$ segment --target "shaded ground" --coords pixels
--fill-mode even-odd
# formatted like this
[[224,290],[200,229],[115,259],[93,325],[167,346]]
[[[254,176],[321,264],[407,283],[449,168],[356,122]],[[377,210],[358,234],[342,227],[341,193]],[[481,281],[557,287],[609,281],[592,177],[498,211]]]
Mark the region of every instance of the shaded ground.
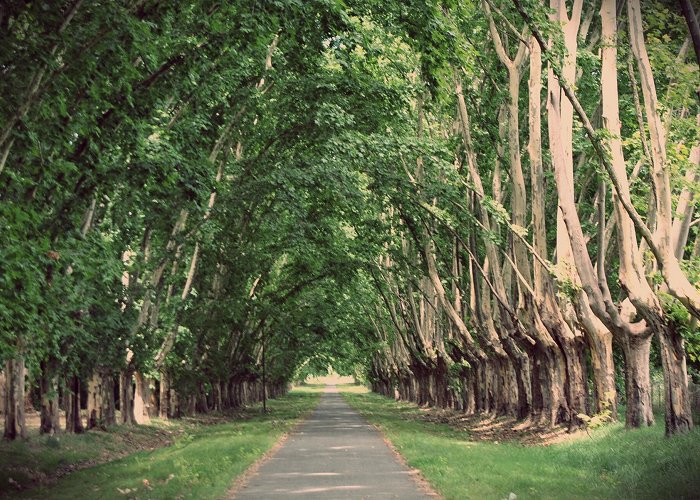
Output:
[[30,437],[27,441],[4,442],[0,443],[0,498],[11,493],[54,484],[63,477],[74,472],[112,461],[140,451],[148,451],[171,445],[185,431],[187,424],[180,422],[173,424],[158,422],[148,426],[114,427],[107,432],[100,430],[91,430],[87,433],[80,435],[59,434],[55,436],[39,436],[38,431],[29,433]]
[[479,415],[472,415],[468,416],[458,411],[432,408],[420,408],[421,414],[418,418],[427,422],[447,424],[454,429],[468,431],[471,439],[475,441],[509,442],[527,445],[549,445],[571,441],[590,437],[586,430],[578,430],[570,433],[567,428],[562,426],[549,427],[535,424],[528,421],[523,422],[510,417],[486,417]]
[[[92,429],[83,434],[75,435],[62,433],[52,436],[42,436],[39,432],[39,412],[27,412],[28,439],[14,442],[0,442],[0,498],[14,491],[28,490],[42,486],[50,486],[63,477],[74,472],[114,461],[140,451],[151,451],[172,445],[176,439],[197,426],[222,424],[234,420],[244,420],[251,417],[245,411],[232,411],[222,414],[209,414],[168,421],[153,418],[151,424],[138,426],[115,426],[106,430]],[[61,411],[61,423],[65,420]]]
[[[46,436],[36,437],[24,442],[0,443],[0,496],[45,499],[124,499],[128,498],[171,499],[221,498],[230,487],[233,480],[246,470],[317,405],[320,397],[318,387],[293,391],[278,399],[268,401],[268,410],[265,414],[258,403],[234,413],[221,415],[208,415],[203,418],[177,420],[165,423],[157,421],[148,426],[118,426],[108,432],[90,432],[80,435],[60,435],[57,443],[52,444]],[[42,483],[34,484],[35,488],[19,491],[9,479],[19,482],[21,464],[27,464],[28,468],[45,472],[49,476],[67,464],[85,468]],[[161,434],[170,432],[169,445],[153,448],[147,445],[154,434]],[[13,477],[3,476],[11,468]],[[104,460],[108,462],[90,466]]]
[[272,456],[232,494],[239,499],[284,498],[397,498],[409,500],[426,499],[430,496],[423,485],[412,478],[417,474],[399,461],[391,448],[385,444],[383,436],[350,407],[333,387],[322,396],[321,402],[308,419],[301,424]]

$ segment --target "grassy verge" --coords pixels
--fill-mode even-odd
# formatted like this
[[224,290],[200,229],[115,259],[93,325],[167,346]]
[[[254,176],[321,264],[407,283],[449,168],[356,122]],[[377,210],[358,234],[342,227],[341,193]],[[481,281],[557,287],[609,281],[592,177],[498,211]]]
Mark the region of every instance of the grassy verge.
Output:
[[347,401],[371,422],[379,427],[412,467],[419,469],[436,490],[448,499],[482,498],[507,499],[512,491],[518,498],[697,498],[700,493],[700,434],[698,430],[687,435],[665,438],[662,423],[650,428],[634,431],[625,431],[621,423],[591,432],[591,437],[549,446],[524,446],[520,444],[470,441],[469,432],[456,430],[447,425],[421,420],[422,411],[412,404],[397,402],[374,394],[364,393],[352,388],[340,388]]
[[115,459],[135,451],[153,449],[168,445],[187,429],[189,424],[183,421],[164,422],[155,419],[150,425],[132,427],[116,426],[105,432],[94,430],[82,435],[64,434],[52,437],[39,435],[38,430],[32,429],[27,440],[7,441],[0,441],[0,495],[51,483],[56,479],[73,471]]
[[[72,473],[52,485],[39,487],[20,493],[26,498],[72,499],[77,498],[219,498],[225,493],[237,476],[274,445],[279,438],[316,405],[320,394],[316,387],[293,391],[285,397],[268,402],[268,413],[263,415],[258,404],[241,412],[240,418],[229,422],[209,425],[182,423],[178,435],[171,446],[147,451],[139,451],[114,461]],[[44,439],[42,454],[31,454],[32,459],[40,463],[38,469],[53,470],[59,462],[72,463],[91,459],[105,450],[114,439],[109,433],[89,433],[82,436],[62,436],[60,448],[52,449]],[[6,457],[4,444],[1,451],[0,470],[5,463],[17,464],[16,460],[28,460],[26,452]],[[149,432],[143,428],[135,427],[133,437],[138,440],[139,432]],[[130,432],[119,427],[117,433]],[[16,443],[19,448],[26,443]]]

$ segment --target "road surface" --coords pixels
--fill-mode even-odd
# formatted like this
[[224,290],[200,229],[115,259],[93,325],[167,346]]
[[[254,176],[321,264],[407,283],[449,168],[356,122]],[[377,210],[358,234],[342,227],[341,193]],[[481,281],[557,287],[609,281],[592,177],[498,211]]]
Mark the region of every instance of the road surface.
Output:
[[245,480],[232,497],[238,499],[297,498],[332,499],[384,499],[423,500],[434,497],[425,492],[407,468],[399,462],[378,431],[367,423],[356,411],[349,406],[333,386],[329,386],[311,416],[293,431],[278,451],[265,461],[255,473]]

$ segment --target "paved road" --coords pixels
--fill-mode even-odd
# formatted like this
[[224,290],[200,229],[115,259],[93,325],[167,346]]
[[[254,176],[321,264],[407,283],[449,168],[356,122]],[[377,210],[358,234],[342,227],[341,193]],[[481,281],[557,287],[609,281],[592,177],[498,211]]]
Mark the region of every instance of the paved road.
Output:
[[334,499],[338,498],[424,500],[431,497],[421,491],[406,467],[400,464],[383,440],[382,436],[345,402],[334,386],[329,386],[311,416],[292,433],[283,445],[235,494],[236,499],[296,498]]

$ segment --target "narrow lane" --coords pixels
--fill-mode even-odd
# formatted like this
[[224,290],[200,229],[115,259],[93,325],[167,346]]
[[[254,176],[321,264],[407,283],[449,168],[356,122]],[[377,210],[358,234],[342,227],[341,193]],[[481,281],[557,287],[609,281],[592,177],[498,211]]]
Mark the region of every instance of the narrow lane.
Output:
[[311,416],[292,433],[280,449],[260,467],[235,494],[236,499],[300,498],[333,499],[338,498],[423,500],[431,497],[422,491],[405,466],[400,464],[379,433],[345,402],[334,386],[329,386]]

